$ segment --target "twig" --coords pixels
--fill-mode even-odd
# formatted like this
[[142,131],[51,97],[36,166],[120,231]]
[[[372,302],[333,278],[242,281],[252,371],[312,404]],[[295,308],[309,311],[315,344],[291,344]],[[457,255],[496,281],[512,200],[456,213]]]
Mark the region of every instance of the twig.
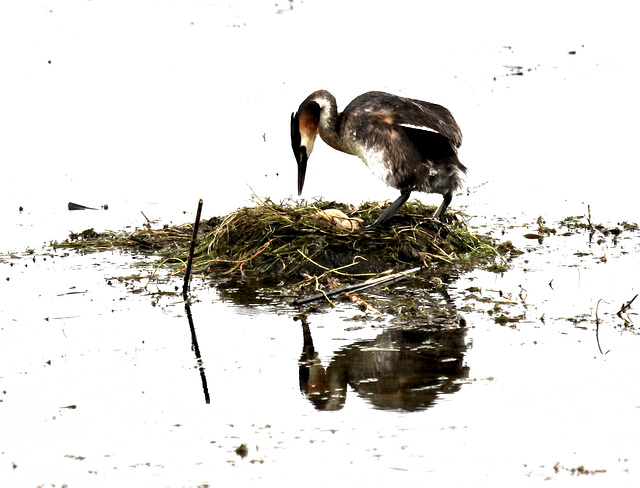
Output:
[[132,235],[128,238],[135,242],[143,246],[143,247],[152,248],[153,244],[150,242],[136,236]]
[[261,205],[265,205],[265,201],[261,199],[249,184],[247,184],[247,185],[251,191],[253,195],[258,201]]
[[600,343],[599,338],[599,324],[598,311],[599,305],[601,301],[606,303],[608,304],[609,303],[602,299],[599,299],[596,306],[595,315],[596,316],[595,320],[596,326],[596,337],[598,348],[601,354],[606,354],[610,351],[608,349],[607,353],[603,353]]
[[276,239],[274,238],[268,241],[264,244],[253,254],[249,257],[245,259],[239,260],[224,260],[220,259],[212,260],[212,262],[218,262],[231,263],[237,265],[221,274],[229,274],[239,267],[243,268],[242,267],[260,254]]
[[356,294],[348,293],[343,294],[350,299],[354,303],[364,310],[372,312],[376,314],[381,314],[381,312],[367,302]]
[[325,291],[323,290],[322,289],[317,277],[314,277],[316,286],[315,287],[316,291],[318,291],[321,293],[318,295],[323,295],[324,297],[331,306],[331,307],[335,307],[335,305],[331,300]]
[[196,217],[194,225],[187,266],[185,273],[185,277],[183,287],[183,298],[187,301],[187,295],[189,288],[189,282],[190,278],[194,252],[195,250],[195,246],[201,213],[202,208],[204,200],[200,199],[198,205]]
[[591,216],[590,205],[588,205],[588,219],[589,237],[589,241],[590,243],[596,230],[591,220]]
[[617,312],[617,316],[622,320],[624,321],[627,326],[629,325],[629,321],[623,317],[622,318],[622,314],[627,312],[627,311],[638,296],[638,294],[636,294],[633,298],[621,306],[620,310]]
[[365,259],[360,256],[355,256],[354,261],[346,265],[336,268],[330,268],[323,266],[304,254],[304,252],[299,249],[297,250],[302,257],[317,267],[326,271],[326,273],[335,273],[340,275],[353,277],[354,276],[369,276],[375,273],[344,273],[339,270],[348,268],[355,265],[359,264],[358,258]]
[[368,280],[362,283],[347,285],[329,291],[299,299],[293,301],[293,305],[301,305],[321,299],[339,295],[348,292],[362,291],[369,288],[383,284],[391,284],[403,280],[423,269],[423,267],[418,267],[403,272],[399,272],[391,275]]

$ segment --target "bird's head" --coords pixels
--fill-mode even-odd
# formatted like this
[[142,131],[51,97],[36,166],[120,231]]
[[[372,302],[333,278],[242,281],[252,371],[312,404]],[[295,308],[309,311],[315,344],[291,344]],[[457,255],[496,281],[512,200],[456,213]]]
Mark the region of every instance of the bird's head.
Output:
[[292,113],[291,118],[291,139],[292,147],[298,166],[298,196],[302,191],[304,183],[308,159],[313,149],[314,143],[319,131],[320,107],[317,102],[305,100],[296,113]]

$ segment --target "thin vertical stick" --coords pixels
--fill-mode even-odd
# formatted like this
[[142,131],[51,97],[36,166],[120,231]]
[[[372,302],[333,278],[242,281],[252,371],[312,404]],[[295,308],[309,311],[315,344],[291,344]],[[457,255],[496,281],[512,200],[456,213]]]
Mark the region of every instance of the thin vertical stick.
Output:
[[210,397],[205,370],[199,347],[194,323],[189,302],[186,298],[184,303],[190,328],[192,341],[192,349],[195,353],[199,371],[200,371],[201,380],[206,404],[210,404]]
[[609,303],[602,299],[599,299],[597,303],[595,313],[596,335],[597,345],[601,354],[606,354],[610,351],[603,353],[600,343],[599,338],[599,326],[600,322],[598,316],[598,309],[600,302]]
[[203,202],[200,198],[198,205],[196,217],[194,224],[193,233],[190,248],[187,266],[185,274],[183,289],[183,296],[186,301],[189,288],[189,285],[191,270],[197,235]]

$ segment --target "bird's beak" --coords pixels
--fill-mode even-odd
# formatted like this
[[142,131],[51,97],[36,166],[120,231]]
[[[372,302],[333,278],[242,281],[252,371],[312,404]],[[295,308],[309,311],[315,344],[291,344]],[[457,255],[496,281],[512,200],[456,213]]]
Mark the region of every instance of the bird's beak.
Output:
[[307,155],[306,147],[302,146],[299,150],[299,154],[297,154],[298,174],[298,195],[301,195],[304,184],[308,158]]

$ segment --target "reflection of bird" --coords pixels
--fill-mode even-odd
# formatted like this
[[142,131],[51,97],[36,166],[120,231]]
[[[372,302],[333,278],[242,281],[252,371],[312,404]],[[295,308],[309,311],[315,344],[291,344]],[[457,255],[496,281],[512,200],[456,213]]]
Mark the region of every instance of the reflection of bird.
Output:
[[388,329],[373,339],[356,342],[342,348],[336,352],[326,367],[320,359],[314,347],[310,329],[306,319],[301,317],[303,333],[303,348],[299,363],[300,388],[317,410],[341,410],[346,402],[348,391],[354,391],[377,408],[412,411],[430,408],[439,396],[460,390],[460,380],[468,377],[469,369],[463,362],[467,347],[465,339],[466,331],[464,327],[439,327],[433,324],[425,328]]
[[443,202],[434,214],[434,218],[441,218],[452,199],[454,191],[459,187],[466,168],[458,159],[457,151],[462,139],[461,131],[450,112],[442,106],[422,101],[397,96],[382,92],[368,92],[357,97],[338,115],[335,97],[327,91],[320,90],[313,93],[303,101],[298,110],[291,118],[291,131],[292,145],[298,166],[298,194],[302,191],[308,159],[312,151],[317,134],[329,145],[337,150],[360,157],[374,173],[381,177],[387,185],[400,190],[401,194],[380,216],[370,227],[377,227],[389,220],[406,201],[413,190],[443,194]]

